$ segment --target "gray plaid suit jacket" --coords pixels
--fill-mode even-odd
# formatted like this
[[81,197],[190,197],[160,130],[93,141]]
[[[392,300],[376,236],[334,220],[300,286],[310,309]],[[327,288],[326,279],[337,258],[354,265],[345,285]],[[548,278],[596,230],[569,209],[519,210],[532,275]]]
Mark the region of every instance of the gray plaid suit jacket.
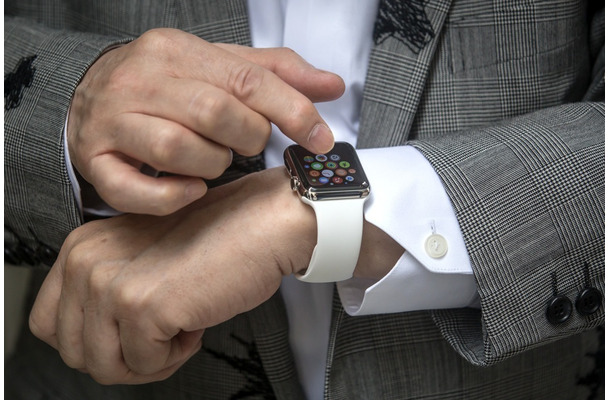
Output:
[[[328,399],[579,399],[603,397],[603,300],[596,312],[584,313],[574,307],[584,289],[604,290],[604,104],[603,11],[598,3],[570,0],[432,0],[411,2],[381,1],[362,108],[359,147],[414,145],[427,157],[443,181],[461,227],[481,299],[481,309],[442,310],[349,318],[335,300],[324,390]],[[83,222],[75,203],[64,163],[61,134],[71,95],[88,67],[106,47],[133,39],[149,28],[162,26],[179,28],[211,41],[250,44],[245,0],[100,0],[94,1],[22,0],[5,2],[5,249],[50,262],[69,232]],[[139,398],[146,399],[302,398],[287,340],[287,319],[279,294],[256,309],[206,331],[203,350],[167,381],[136,387],[102,387],[63,366],[54,351],[25,335],[18,355],[7,364],[6,381],[8,398],[49,399]],[[548,303],[561,295],[564,301],[556,312],[568,317],[555,325],[547,317]]]

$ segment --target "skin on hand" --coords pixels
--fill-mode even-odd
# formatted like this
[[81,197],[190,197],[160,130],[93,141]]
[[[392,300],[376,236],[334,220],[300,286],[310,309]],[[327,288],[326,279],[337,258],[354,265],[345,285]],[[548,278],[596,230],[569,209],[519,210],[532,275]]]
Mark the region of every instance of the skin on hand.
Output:
[[[199,350],[204,330],[257,306],[266,300],[278,289],[282,277],[303,269],[308,265],[316,240],[315,214],[291,190],[286,173],[280,167],[247,176],[230,184],[213,189],[203,198],[169,216],[156,216],[131,214],[85,224],[70,234],[40,291],[30,316],[30,328],[34,334],[58,350],[66,364],[89,374],[100,383],[142,383],[166,379]],[[357,275],[367,277],[387,273],[402,253],[401,247],[376,228],[366,222]]]
[[[166,215],[203,196],[207,189],[202,178],[217,178],[230,164],[233,150],[243,155],[255,155],[263,150],[271,132],[271,123],[276,124],[284,134],[315,153],[327,152],[334,144],[332,134],[314,107],[313,102],[334,100],[344,92],[344,83],[337,75],[316,69],[290,49],[254,49],[237,45],[211,44],[193,35],[175,29],[156,29],[147,32],[133,42],[106,52],[90,67],[75,92],[71,105],[67,132],[68,146],[72,162],[83,178],[93,185],[101,198],[118,211]],[[139,172],[143,164],[175,175],[155,179]]]

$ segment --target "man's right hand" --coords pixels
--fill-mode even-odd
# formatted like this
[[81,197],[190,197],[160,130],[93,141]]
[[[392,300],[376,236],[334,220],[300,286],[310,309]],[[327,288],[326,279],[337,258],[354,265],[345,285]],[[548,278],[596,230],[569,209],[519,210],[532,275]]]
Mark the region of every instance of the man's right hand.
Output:
[[[79,172],[108,204],[119,211],[160,215],[172,213],[204,195],[207,189],[201,178],[216,178],[230,165],[233,150],[243,155],[255,155],[263,150],[271,132],[271,123],[275,124],[286,136],[315,153],[325,153],[335,144],[332,134],[312,102],[334,100],[343,93],[344,83],[337,75],[316,69],[290,49],[255,49],[236,45],[212,44],[190,34],[175,29],[156,29],[147,32],[133,42],[106,52],[92,65],[75,91],[69,116],[67,136],[71,161]],[[149,177],[139,171],[144,164],[173,175],[160,178]]]

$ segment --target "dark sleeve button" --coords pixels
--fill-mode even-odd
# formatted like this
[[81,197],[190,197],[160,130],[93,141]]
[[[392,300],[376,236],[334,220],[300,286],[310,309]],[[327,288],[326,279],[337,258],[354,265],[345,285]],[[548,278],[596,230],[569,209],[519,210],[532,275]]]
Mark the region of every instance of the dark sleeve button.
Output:
[[4,251],[4,261],[7,263],[17,266],[21,264],[21,260],[17,253],[11,248],[5,246]]
[[585,316],[593,314],[598,310],[601,305],[602,301],[602,294],[598,289],[589,287],[584,289],[580,292],[578,297],[576,301],[576,309],[580,314]]
[[36,252],[29,247],[25,245],[21,244],[16,248],[16,252],[18,256],[22,261],[31,266],[36,266],[38,263]]
[[50,267],[54,264],[57,258],[58,254],[56,251],[49,247],[45,245],[41,245],[38,252],[39,253],[38,255],[42,263]]
[[568,320],[572,312],[573,307],[571,301],[565,296],[561,295],[557,295],[550,300],[547,307],[546,315],[547,319],[551,324],[556,325],[560,324]]

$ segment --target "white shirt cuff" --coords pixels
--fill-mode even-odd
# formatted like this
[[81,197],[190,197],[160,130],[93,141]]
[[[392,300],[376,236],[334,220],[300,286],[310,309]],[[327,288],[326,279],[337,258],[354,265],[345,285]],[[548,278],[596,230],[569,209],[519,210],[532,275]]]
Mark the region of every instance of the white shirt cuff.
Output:
[[[345,310],[351,315],[360,315],[411,311],[429,309],[465,307],[475,302],[478,297],[470,263],[461,232],[450,201],[437,174],[424,156],[411,145],[391,148],[358,150],[359,156],[371,185],[371,197],[365,207],[365,219],[380,228],[402,246],[406,251],[391,271],[378,282],[355,278],[336,284]],[[446,253],[439,257],[443,253],[426,247],[426,242],[433,234],[441,236],[444,241],[440,247],[446,247]]]

